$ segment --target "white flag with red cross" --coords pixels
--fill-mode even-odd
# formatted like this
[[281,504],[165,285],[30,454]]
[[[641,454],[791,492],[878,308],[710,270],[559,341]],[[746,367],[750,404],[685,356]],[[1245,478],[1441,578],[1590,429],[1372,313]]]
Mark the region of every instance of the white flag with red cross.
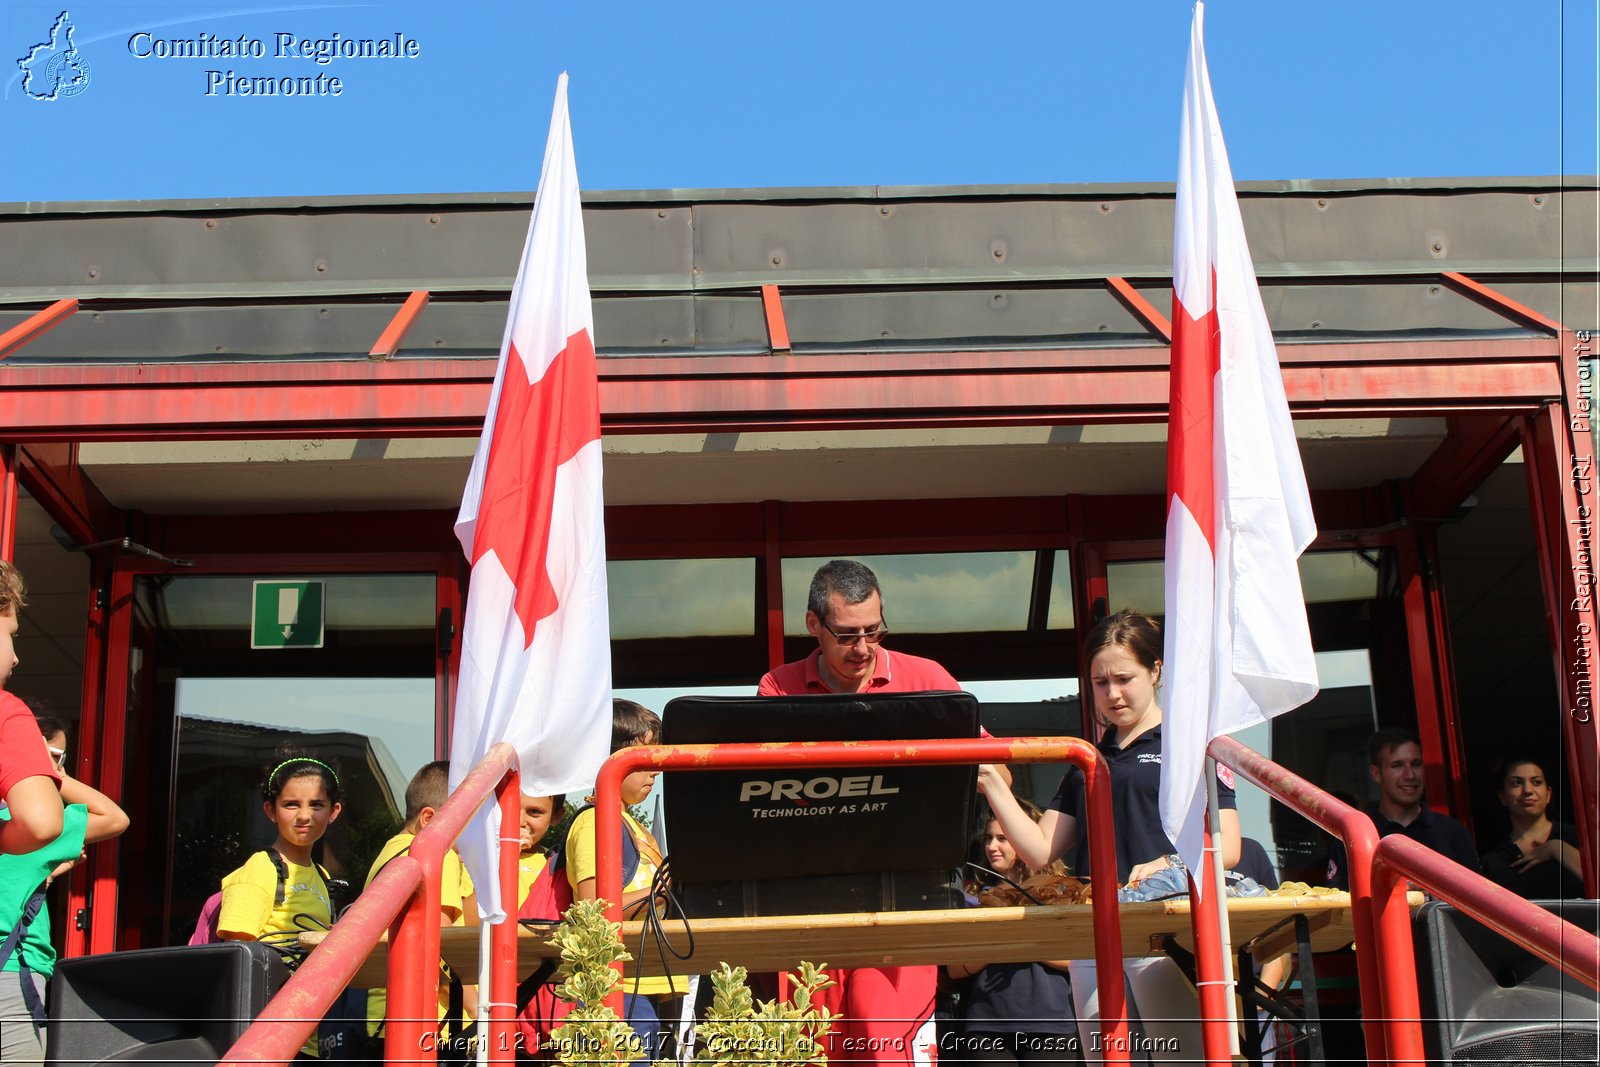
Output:
[[[513,292],[495,383],[454,530],[472,567],[450,753],[453,788],[496,742],[509,741],[519,750],[522,792],[532,795],[562,794],[591,782],[610,745],[611,689],[598,387],[581,207],[567,108],[567,75],[559,78],[537,197]],[[500,902],[495,869],[500,818],[491,800],[458,840],[486,919],[515,911],[519,902]]]
[[1164,829],[1191,870],[1199,873],[1206,803],[1205,750],[1211,740],[1291,710],[1318,693],[1317,674],[1296,560],[1317,534],[1274,343],[1258,289],[1206,66],[1203,41],[1203,4],[1195,5],[1183,101],[1176,207],[1165,574],[1166,596],[1160,808]]

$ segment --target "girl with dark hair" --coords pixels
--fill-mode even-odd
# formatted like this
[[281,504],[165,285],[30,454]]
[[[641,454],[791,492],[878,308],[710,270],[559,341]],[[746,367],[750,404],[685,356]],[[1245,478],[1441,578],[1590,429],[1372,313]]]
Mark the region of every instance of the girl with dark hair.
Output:
[[259,851],[223,879],[218,934],[225,940],[260,940],[286,944],[296,941],[301,931],[331,926],[332,906],[325,875],[312,858],[312,848],[342,811],[339,779],[331,765],[309,754],[289,752],[269,770],[262,784],[263,812],[278,832],[270,851]]
[[[333,766],[312,755],[289,750],[279,752],[280,760],[268,770],[262,784],[263,814],[277,829],[277,837],[270,849],[253,853],[246,862],[223,878],[217,933],[222,940],[258,940],[279,950],[290,962],[297,961],[298,937],[303,930],[328,929],[332,924],[332,903],[325,873],[312,857],[312,848],[341,813],[339,778]],[[318,1052],[315,1034],[304,1045],[301,1058],[315,1058]]]
[[[959,1007],[961,1030],[954,1043],[952,1059],[1011,1065],[1037,1061],[1081,1063],[1066,959],[1033,963],[960,963],[947,966],[949,978],[964,982]],[[989,819],[981,842],[985,864],[1004,879],[1020,884],[1033,873],[1018,855],[998,819]],[[1043,815],[1032,802],[1018,801],[1025,813],[1035,822]],[[980,895],[996,885],[1006,884],[992,880],[980,890]]]
[[1576,831],[1571,825],[1554,823],[1549,814],[1553,793],[1541,763],[1525,756],[1514,756],[1499,762],[1495,777],[1497,799],[1506,809],[1510,820],[1509,834],[1500,844],[1482,853],[1483,873],[1493,881],[1527,899],[1580,899],[1584,894]]
[[[1119,883],[1138,881],[1176,862],[1172,843],[1161,828],[1159,809],[1161,708],[1157,702],[1162,670],[1160,628],[1149,616],[1125,610],[1104,619],[1089,635],[1086,651],[1093,712],[1104,731],[1097,744],[1110,767]],[[1084,814],[1083,777],[1075,767],[1068,770],[1056,795],[1037,825],[1027,817],[993,767],[980,768],[979,786],[1025,862],[1035,868],[1069,855],[1073,873],[1087,879],[1089,868],[1086,836],[1079,833],[1079,823]],[[1219,784],[1224,865],[1231,869],[1239,860],[1241,836],[1231,781],[1224,777]]]
[[[1101,621],[1089,634],[1085,651],[1091,706],[1104,731],[1097,744],[1109,767],[1119,884],[1135,883],[1180,862],[1159,818],[1162,711],[1157,701],[1162,672],[1160,627],[1148,616],[1125,609]],[[1071,857],[1071,873],[1086,879],[1090,873],[1086,835],[1079,830],[1087,811],[1083,773],[1072,766],[1037,826],[1028,817],[992,765],[980,767],[979,786],[1021,858],[1033,869],[1065,856]],[[1219,767],[1220,846],[1225,867],[1233,868],[1240,859],[1241,836],[1231,775]],[[1098,1015],[1092,962],[1086,960],[1071,967],[1079,1022],[1089,1051],[1097,1048]],[[1134,983],[1128,1005],[1134,1028],[1136,1058],[1147,1058],[1150,1047],[1137,1020],[1139,988],[1154,990],[1169,984],[1158,961],[1130,961],[1125,967]]]

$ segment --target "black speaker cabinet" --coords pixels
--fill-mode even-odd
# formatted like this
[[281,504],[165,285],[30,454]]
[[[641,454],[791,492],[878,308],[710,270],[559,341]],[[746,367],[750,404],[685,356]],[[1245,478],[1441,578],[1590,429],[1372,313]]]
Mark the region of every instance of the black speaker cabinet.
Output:
[[871,874],[825,875],[786,879],[756,879],[741,881],[684,883],[676,889],[688,918],[751,917],[835,913],[957,909],[964,905],[963,889],[959,870],[947,869],[931,871],[900,871]]
[[216,944],[126,951],[59,961],[50,987],[47,1063],[79,1066],[109,1062],[137,1062],[147,1064],[216,1063],[285,982],[289,974],[275,951],[258,943],[224,942]]
[[[1430,901],[1414,915],[1414,931],[1425,1049],[1431,1063],[1464,1064],[1536,1064],[1542,1067],[1570,1064],[1596,1064],[1600,1009],[1596,991],[1546,963],[1447,904]],[[1600,929],[1600,902],[1592,900],[1538,901],[1543,908],[1592,933]]]

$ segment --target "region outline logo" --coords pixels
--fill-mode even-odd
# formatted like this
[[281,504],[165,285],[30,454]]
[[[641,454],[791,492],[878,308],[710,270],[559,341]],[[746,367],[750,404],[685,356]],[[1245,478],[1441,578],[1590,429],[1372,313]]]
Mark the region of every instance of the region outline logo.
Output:
[[26,97],[41,102],[54,102],[80,95],[90,84],[90,65],[76,47],[74,40],[75,26],[68,10],[62,10],[54,21],[47,39],[30,47],[27,53],[16,61],[23,74],[21,86]]

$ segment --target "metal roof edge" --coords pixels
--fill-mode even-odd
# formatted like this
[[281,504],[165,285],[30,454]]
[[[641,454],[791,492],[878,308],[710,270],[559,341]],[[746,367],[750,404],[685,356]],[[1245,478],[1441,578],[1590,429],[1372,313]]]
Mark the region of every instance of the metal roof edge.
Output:
[[[1027,199],[1161,198],[1173,196],[1174,184],[1166,182],[918,186],[865,186],[627,190],[593,190],[583,193],[583,202],[596,206],[754,202],[787,203],[902,200],[1002,200]],[[109,201],[35,201],[0,203],[0,216],[183,214],[422,209],[429,207],[518,207],[532,205],[532,191],[511,192],[417,193]],[[1393,193],[1427,195],[1488,191],[1526,192],[1600,189],[1600,175],[1555,175],[1551,176],[1301,179],[1238,182],[1235,187],[1242,196]]]

